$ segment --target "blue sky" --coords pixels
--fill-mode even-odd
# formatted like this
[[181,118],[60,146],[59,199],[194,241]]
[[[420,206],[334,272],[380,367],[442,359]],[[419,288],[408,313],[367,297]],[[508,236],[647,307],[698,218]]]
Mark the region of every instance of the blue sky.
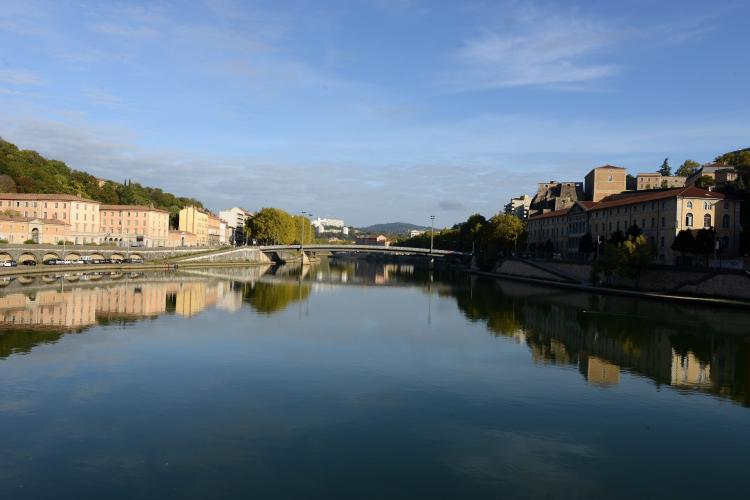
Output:
[[359,225],[396,220],[427,224],[429,214],[436,214],[438,225],[450,225],[477,211],[492,216],[514,195],[534,192],[537,181],[580,180],[591,167],[607,163],[625,166],[632,173],[654,170],[668,156],[674,167],[689,157],[704,163],[722,152],[750,146],[750,45],[745,34],[750,5],[742,1],[545,2],[376,0],[322,1],[244,1],[222,0],[145,2],[0,0],[0,137],[105,178],[133,180],[203,200],[211,208],[277,206],[293,212],[304,210]]

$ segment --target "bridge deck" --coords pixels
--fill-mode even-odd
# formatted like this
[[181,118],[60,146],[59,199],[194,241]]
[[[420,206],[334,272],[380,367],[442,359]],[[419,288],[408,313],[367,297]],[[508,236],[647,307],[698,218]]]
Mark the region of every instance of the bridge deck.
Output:
[[[430,255],[430,249],[411,247],[402,247],[371,245],[344,245],[322,244],[310,244],[303,247],[305,251],[351,252],[373,252],[399,254],[413,254]],[[257,247],[264,252],[270,252],[284,250],[299,250],[301,245],[272,245]],[[457,256],[470,257],[472,253],[433,249],[431,255],[442,256]]]

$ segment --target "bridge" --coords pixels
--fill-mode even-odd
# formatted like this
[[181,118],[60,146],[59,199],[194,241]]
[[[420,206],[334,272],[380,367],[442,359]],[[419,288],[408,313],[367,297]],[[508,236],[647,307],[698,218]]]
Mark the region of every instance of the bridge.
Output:
[[[145,248],[135,247],[127,248],[98,246],[70,245],[0,245],[0,261],[15,260],[20,263],[28,261],[33,261],[39,264],[52,259],[66,259],[77,260],[84,256],[94,259],[108,259],[141,258],[147,261],[156,260],[168,260],[174,262],[241,262],[265,264],[282,261],[298,261],[300,257],[300,245],[291,245],[250,246],[210,248],[206,247]],[[306,259],[308,254],[329,253],[374,253],[398,255],[420,255],[437,257],[470,258],[470,253],[441,250],[431,250],[423,248],[368,245],[354,245],[312,244],[302,247]]]
[[[312,253],[323,252],[342,252],[349,253],[353,252],[366,253],[377,253],[430,255],[442,257],[449,256],[456,256],[471,257],[471,253],[423,248],[373,245],[347,245],[325,244],[307,244],[302,247],[303,251]],[[274,246],[265,246],[257,247],[264,252],[272,252],[282,250],[290,251],[288,250],[300,251],[300,245],[276,245]]]

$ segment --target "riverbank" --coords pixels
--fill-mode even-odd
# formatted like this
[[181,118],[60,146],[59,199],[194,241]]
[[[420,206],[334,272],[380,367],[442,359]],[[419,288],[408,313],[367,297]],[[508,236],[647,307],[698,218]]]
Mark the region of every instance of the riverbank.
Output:
[[7,276],[14,276],[37,275],[83,272],[112,271],[165,271],[177,269],[205,268],[218,267],[259,267],[271,265],[266,263],[244,262],[197,262],[181,263],[177,264],[169,262],[134,264],[106,264],[72,265],[54,265],[20,266],[9,268],[0,268],[0,277]]
[[616,295],[630,297],[651,299],[655,300],[677,302],[685,304],[696,304],[716,306],[724,306],[742,308],[750,308],[750,301],[743,298],[718,297],[660,292],[656,291],[636,290],[596,286],[590,284],[576,283],[572,279],[559,274],[550,273],[550,277],[544,276],[543,272],[550,272],[539,268],[530,272],[536,275],[525,276],[517,273],[505,273],[496,271],[503,266],[498,266],[495,271],[490,272],[486,271],[470,270],[471,274],[487,277],[529,283],[546,286],[574,290],[596,294]]

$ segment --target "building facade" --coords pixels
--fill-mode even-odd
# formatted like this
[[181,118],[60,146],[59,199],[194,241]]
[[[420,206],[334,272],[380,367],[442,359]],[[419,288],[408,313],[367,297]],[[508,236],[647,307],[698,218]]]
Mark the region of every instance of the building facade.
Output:
[[621,193],[627,190],[626,183],[627,172],[625,168],[609,165],[593,168],[585,177],[585,192],[586,200],[590,201],[597,202],[608,196]]
[[667,189],[683,187],[686,185],[686,177],[678,176],[663,176],[659,172],[655,173],[639,173],[636,178],[636,189],[639,191],[657,189]]
[[197,246],[205,246],[209,244],[208,224],[208,214],[194,206],[190,206],[180,210],[179,215],[179,231],[190,233],[196,236]]
[[512,198],[504,208],[504,213],[508,215],[512,215],[522,220],[528,220],[531,204],[531,197],[525,194],[516,198]]
[[361,245],[389,246],[391,245],[387,238],[383,235],[361,235],[356,237],[356,244]]
[[100,212],[101,230],[104,242],[127,246],[164,247],[169,245],[169,212],[148,206],[130,205],[100,205]]
[[61,221],[68,226],[67,238],[75,244],[100,243],[103,238],[100,227],[99,210],[100,202],[72,195],[64,194],[18,193],[0,193],[0,212],[17,216],[34,219],[44,219]]
[[169,230],[168,235],[168,245],[171,247],[191,247],[198,246],[198,239],[196,235],[192,233],[186,231],[176,230]]
[[675,264],[677,254],[670,248],[677,234],[683,230],[714,229],[722,256],[731,257],[739,255],[740,237],[740,200],[731,199],[722,194],[693,187],[658,191],[646,191],[609,196],[597,203],[590,204],[580,203],[573,207],[532,217],[528,221],[528,244],[540,248],[550,240],[554,251],[566,258],[575,257],[581,237],[587,233],[591,234],[593,241],[607,241],[616,231],[626,232],[631,226],[637,226],[656,249],[658,263]]
[[583,200],[585,195],[583,183],[577,182],[563,182],[551,181],[538,184],[537,192],[531,201],[529,213],[531,215],[561,210],[572,206],[576,201]]
[[4,240],[11,244],[22,244],[27,241],[31,241],[42,244],[56,244],[67,239],[70,227],[68,224],[56,219],[46,219],[0,214],[0,239]]

